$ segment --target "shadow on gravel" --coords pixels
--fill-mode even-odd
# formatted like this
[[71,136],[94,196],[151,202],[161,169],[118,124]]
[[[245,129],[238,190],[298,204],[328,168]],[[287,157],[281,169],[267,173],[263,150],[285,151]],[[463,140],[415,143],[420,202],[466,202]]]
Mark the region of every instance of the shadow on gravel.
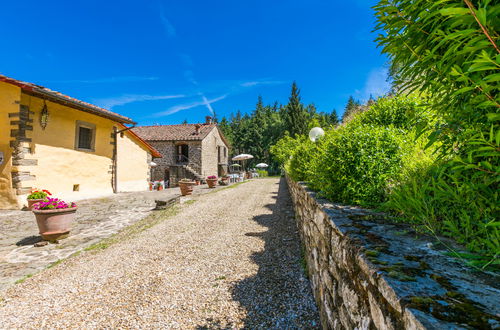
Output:
[[17,246],[25,246],[32,245],[34,244],[42,241],[42,237],[40,236],[28,236],[30,237],[26,237],[17,242],[16,243]]
[[264,251],[253,254],[251,258],[259,267],[258,273],[254,276],[236,283],[232,290],[233,299],[238,302],[246,309],[248,314],[244,322],[246,328],[288,328],[315,329],[320,327],[319,317],[308,281],[301,265],[301,246],[294,218],[293,206],[285,180],[282,178],[279,183],[279,189],[275,204],[266,205],[273,213],[256,216],[253,220],[268,228],[267,232],[251,233],[246,233],[247,236],[259,237],[266,242]]

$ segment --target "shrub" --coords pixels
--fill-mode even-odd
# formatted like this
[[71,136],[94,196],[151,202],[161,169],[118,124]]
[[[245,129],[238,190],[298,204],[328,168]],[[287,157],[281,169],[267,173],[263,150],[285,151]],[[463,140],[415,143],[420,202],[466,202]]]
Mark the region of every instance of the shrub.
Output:
[[316,144],[311,141],[306,137],[302,137],[297,143],[291,158],[288,164],[285,168],[293,180],[298,181],[305,181],[309,182],[314,175],[315,175],[313,162],[315,161],[318,153],[320,152],[321,144]]
[[401,174],[401,170],[404,162],[414,151],[413,143],[404,135],[404,131],[393,127],[387,127],[360,125],[349,125],[328,133],[322,143],[314,161],[310,162],[314,165],[313,172],[316,174],[311,176],[311,187],[319,191],[323,196],[332,200],[345,203],[365,205],[373,205],[385,200],[389,184],[395,182]]
[[500,262],[497,258],[500,253],[500,223],[498,219],[500,212],[500,204],[498,200],[500,175],[499,156],[500,141],[495,138],[493,132],[488,136],[479,136],[472,140],[463,149],[469,150],[467,157],[458,157],[427,166],[413,168],[410,174],[399,184],[394,187],[385,206],[387,209],[394,210],[405,217],[403,221],[413,223],[417,228],[450,237],[463,244],[471,251],[481,254],[483,258],[473,257],[468,261],[472,264],[484,267],[488,265],[498,266]]
[[256,172],[258,173],[259,177],[267,177],[269,175],[267,171],[266,170],[262,170],[258,169]]
[[384,97],[379,99],[370,106],[369,110],[357,114],[349,124],[351,125],[360,124],[384,126],[392,126],[404,129],[409,130],[417,126],[426,126],[434,120],[434,113],[416,96],[406,96],[402,96]]
[[270,149],[270,151],[276,161],[277,161],[284,167],[288,163],[296,148],[298,147],[300,138],[294,139],[287,134],[282,138],[274,145]]

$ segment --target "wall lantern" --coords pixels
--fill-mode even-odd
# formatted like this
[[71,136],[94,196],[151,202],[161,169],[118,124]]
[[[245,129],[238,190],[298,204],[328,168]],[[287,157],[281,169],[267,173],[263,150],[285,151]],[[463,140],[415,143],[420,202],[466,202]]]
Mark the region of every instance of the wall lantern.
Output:
[[47,106],[45,101],[44,99],[44,104],[40,114],[40,124],[43,130],[45,129],[48,123],[49,117],[48,107]]
[[325,135],[325,133],[323,129],[319,127],[315,127],[311,129],[309,133],[309,139],[313,142],[315,142],[320,138]]

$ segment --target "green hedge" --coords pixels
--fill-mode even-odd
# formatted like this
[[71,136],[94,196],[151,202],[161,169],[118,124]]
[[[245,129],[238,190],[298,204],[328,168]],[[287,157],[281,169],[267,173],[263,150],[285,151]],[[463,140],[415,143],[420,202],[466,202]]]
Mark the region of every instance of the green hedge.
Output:
[[317,190],[325,197],[338,202],[363,205],[373,205],[384,201],[388,191],[388,186],[392,182],[397,181],[405,161],[414,152],[413,145],[400,128],[358,124],[340,128],[327,134],[321,143],[319,157],[309,163],[314,167],[309,178],[312,188]]
[[[489,134],[471,138],[468,145],[460,146],[461,153],[451,153],[447,156],[434,154],[439,144],[425,148],[429,140],[425,135],[418,137],[422,127],[441,124],[434,112],[413,96],[380,98],[369,110],[359,113],[348,123],[335,129],[327,130],[326,135],[314,143],[304,136],[293,139],[287,136],[271,148],[271,153],[282,163],[284,168],[295,181],[305,181],[322,196],[336,202],[381,208],[398,215],[398,219],[411,224],[419,231],[447,236],[454,239],[478,255],[456,254],[466,258],[470,264],[484,267],[498,265],[500,252],[499,192],[500,170],[498,165],[500,135],[493,126]],[[491,121],[500,120],[497,116]]]

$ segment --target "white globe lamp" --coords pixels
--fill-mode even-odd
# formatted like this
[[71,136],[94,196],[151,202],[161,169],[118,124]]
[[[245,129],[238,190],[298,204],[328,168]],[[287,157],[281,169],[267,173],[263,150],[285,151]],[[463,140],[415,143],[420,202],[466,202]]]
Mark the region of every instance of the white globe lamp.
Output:
[[309,133],[309,138],[312,142],[316,142],[317,140],[323,136],[324,136],[325,133],[323,129],[319,127],[315,127],[311,129]]

